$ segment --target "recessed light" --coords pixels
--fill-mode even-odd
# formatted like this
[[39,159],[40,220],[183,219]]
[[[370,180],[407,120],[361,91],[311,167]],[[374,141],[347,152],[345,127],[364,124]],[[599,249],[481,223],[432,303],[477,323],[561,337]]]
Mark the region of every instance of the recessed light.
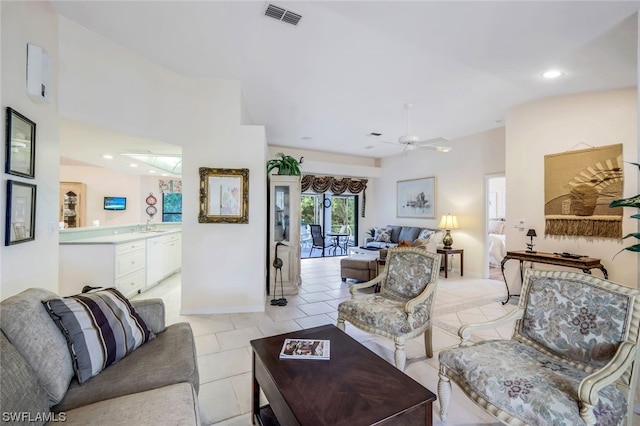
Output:
[[111,159],[115,158],[111,155],[109,154],[106,154],[102,155],[102,158],[107,159]]
[[561,71],[557,70],[549,70],[543,73],[542,72],[542,76],[547,79],[554,79],[559,77],[563,75],[563,74]]
[[161,176],[168,176],[168,174],[166,173],[162,173]]
[[372,149],[375,147],[372,145],[367,145],[369,146],[365,146],[364,149]]
[[312,137],[310,136],[305,136],[301,137],[301,140],[303,140],[307,141],[312,139]]
[[129,166],[131,167],[135,167],[133,168],[138,167],[138,165],[134,163],[130,163]]
[[151,170],[151,169],[147,171],[150,173],[156,173],[156,171],[155,170]]
[[376,132],[372,132],[367,135],[369,136],[371,137],[372,136],[378,137],[382,135],[382,133]]

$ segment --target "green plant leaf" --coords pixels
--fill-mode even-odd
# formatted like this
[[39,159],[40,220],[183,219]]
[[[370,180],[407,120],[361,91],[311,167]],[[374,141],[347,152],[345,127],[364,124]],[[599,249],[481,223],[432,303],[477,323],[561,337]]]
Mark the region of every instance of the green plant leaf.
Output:
[[625,239],[630,237],[634,237],[638,239],[640,239],[640,233],[630,233],[626,235],[621,239]]
[[625,199],[615,200],[611,202],[609,206],[610,208],[617,207],[633,207],[640,208],[640,194],[633,197]]
[[640,213],[632,215],[631,214],[630,218],[635,219],[640,219]]

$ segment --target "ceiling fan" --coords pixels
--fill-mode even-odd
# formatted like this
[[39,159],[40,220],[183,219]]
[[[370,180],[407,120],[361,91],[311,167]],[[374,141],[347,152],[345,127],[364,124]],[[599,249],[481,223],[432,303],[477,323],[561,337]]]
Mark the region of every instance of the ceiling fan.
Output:
[[415,104],[409,102],[404,105],[407,110],[407,134],[400,136],[397,142],[382,142],[389,144],[403,146],[403,156],[406,156],[409,151],[420,149],[431,149],[440,152],[448,152],[452,150],[452,147],[441,145],[449,140],[441,137],[424,140],[418,136],[411,133],[411,110]]

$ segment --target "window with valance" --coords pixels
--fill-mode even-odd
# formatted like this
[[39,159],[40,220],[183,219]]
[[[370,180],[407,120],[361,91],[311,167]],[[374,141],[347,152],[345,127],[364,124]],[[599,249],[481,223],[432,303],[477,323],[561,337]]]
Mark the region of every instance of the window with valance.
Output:
[[317,193],[321,193],[330,192],[336,195],[342,194],[346,192],[353,194],[357,194],[362,193],[361,216],[365,218],[366,191],[368,179],[340,178],[328,176],[303,175],[301,183],[301,191],[303,192],[311,190]]

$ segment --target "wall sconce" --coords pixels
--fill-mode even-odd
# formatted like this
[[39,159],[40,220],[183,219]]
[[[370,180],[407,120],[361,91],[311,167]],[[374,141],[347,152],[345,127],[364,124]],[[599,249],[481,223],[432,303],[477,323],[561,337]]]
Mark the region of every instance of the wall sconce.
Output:
[[534,246],[533,241],[533,237],[536,237],[537,235],[535,230],[533,229],[529,229],[526,235],[526,236],[530,237],[530,243],[526,243],[527,249],[526,251],[530,253],[536,253],[533,249]]
[[456,215],[447,214],[443,215],[439,224],[439,228],[447,230],[443,239],[444,249],[451,249],[452,243],[453,245],[453,240],[450,233],[450,230],[455,229],[459,229]]

